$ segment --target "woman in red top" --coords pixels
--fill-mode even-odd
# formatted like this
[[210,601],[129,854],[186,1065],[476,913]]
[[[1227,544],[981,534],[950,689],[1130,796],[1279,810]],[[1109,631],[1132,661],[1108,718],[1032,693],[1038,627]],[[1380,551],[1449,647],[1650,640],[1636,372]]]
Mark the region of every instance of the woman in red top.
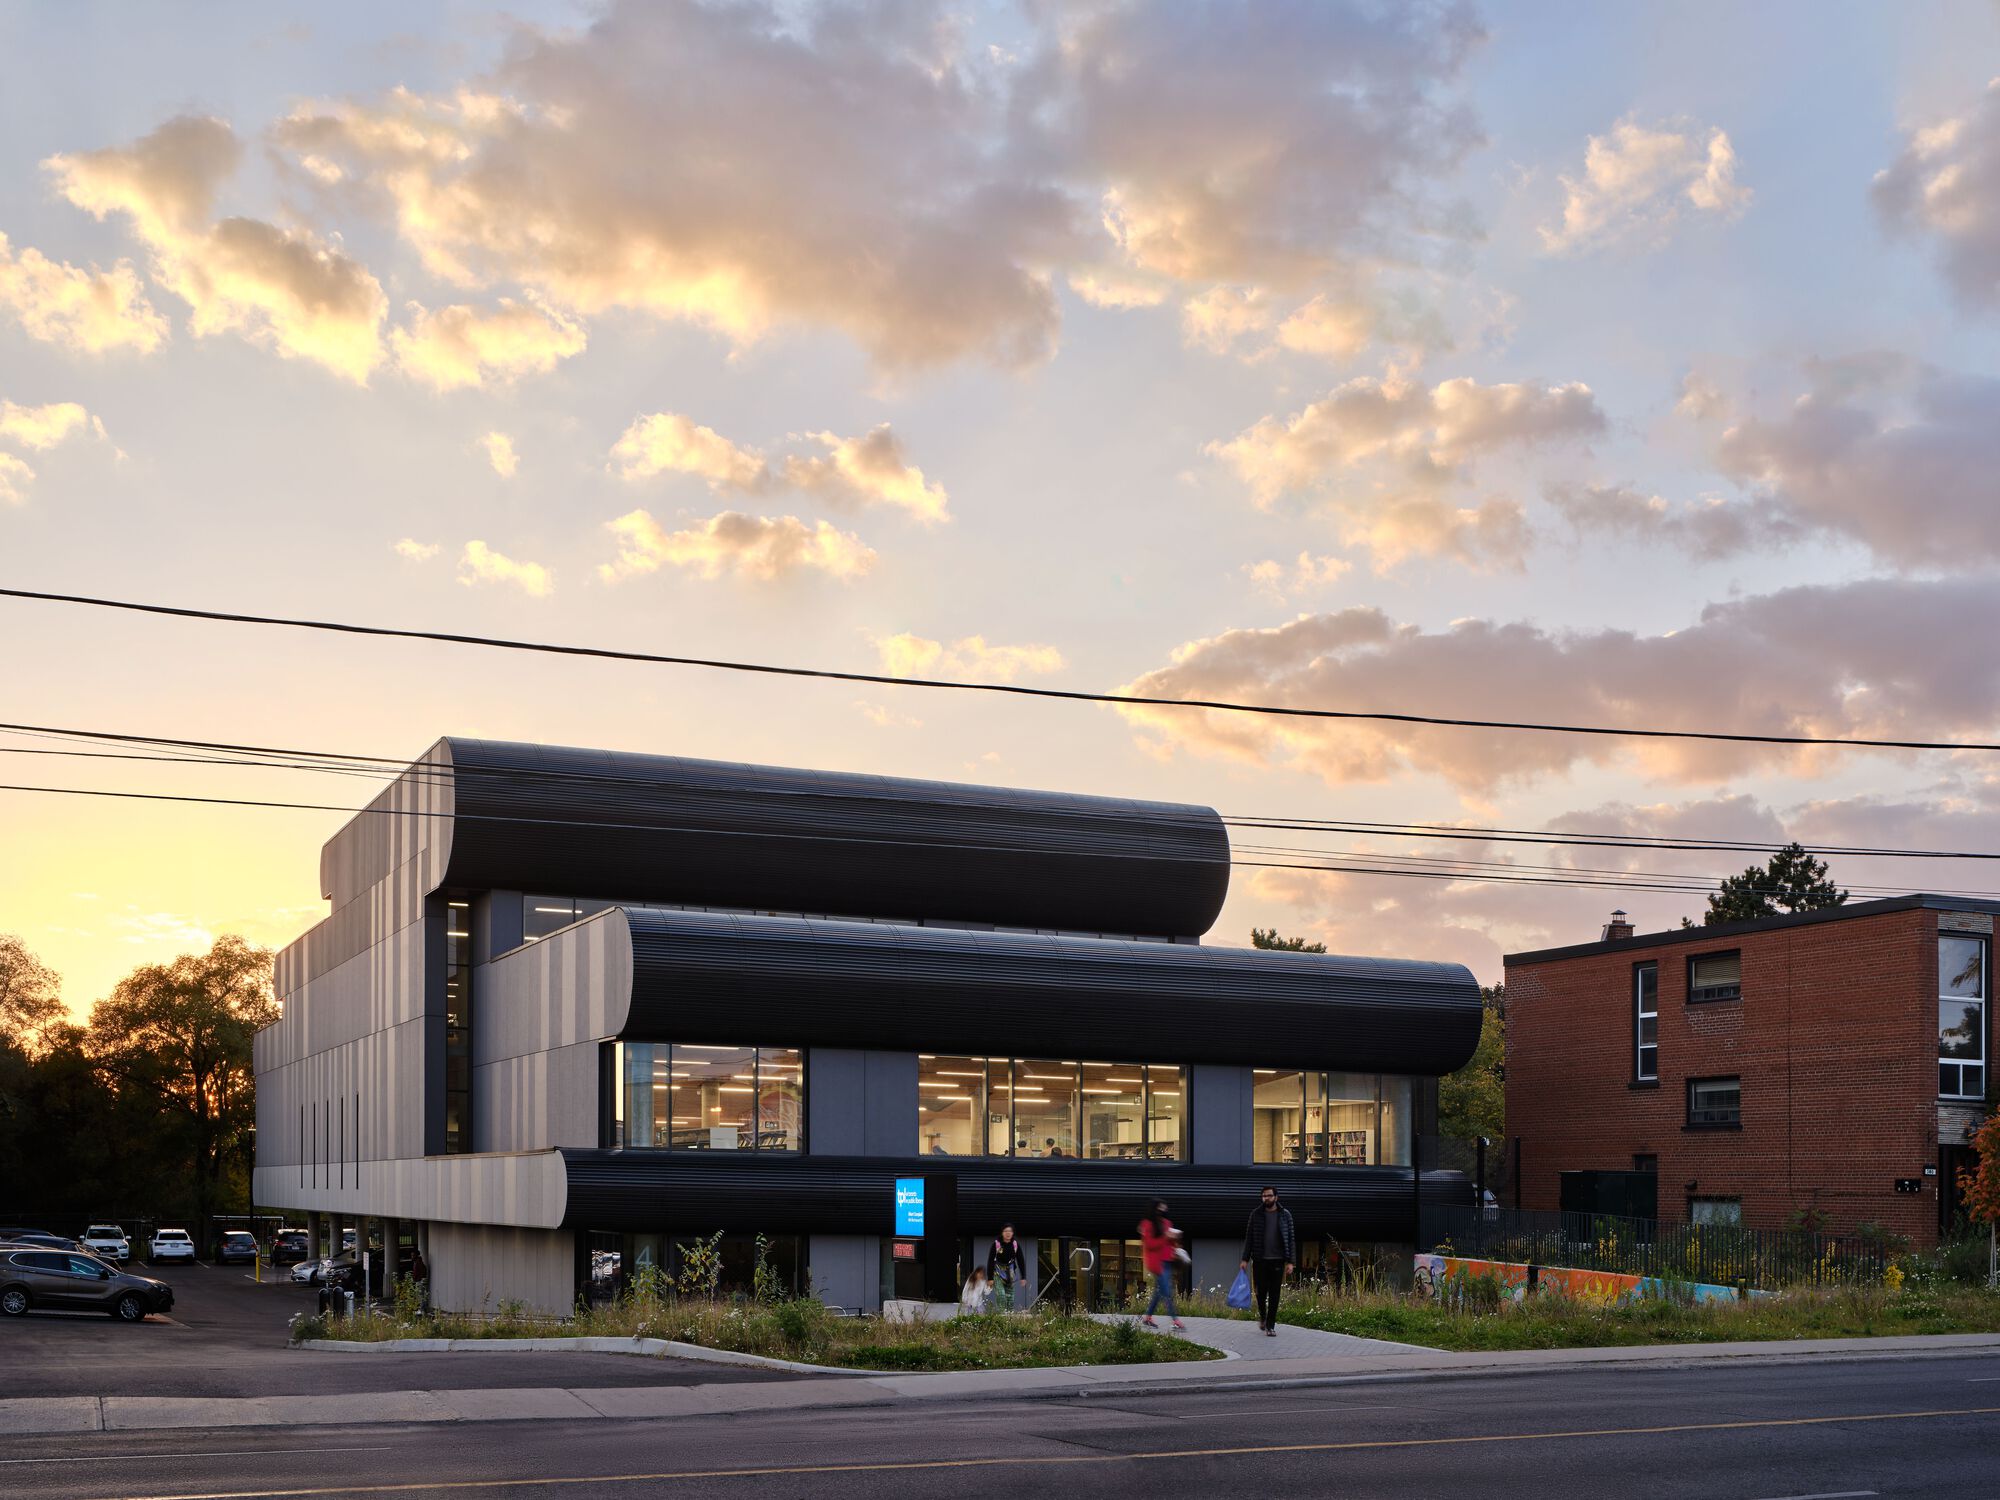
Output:
[[1163,1299],[1175,1330],[1185,1328],[1178,1316],[1173,1279],[1173,1271],[1181,1232],[1173,1227],[1167,1216],[1167,1204],[1156,1201],[1151,1211],[1139,1222],[1144,1268],[1154,1279],[1154,1291],[1142,1321],[1145,1327],[1158,1327],[1153,1315]]

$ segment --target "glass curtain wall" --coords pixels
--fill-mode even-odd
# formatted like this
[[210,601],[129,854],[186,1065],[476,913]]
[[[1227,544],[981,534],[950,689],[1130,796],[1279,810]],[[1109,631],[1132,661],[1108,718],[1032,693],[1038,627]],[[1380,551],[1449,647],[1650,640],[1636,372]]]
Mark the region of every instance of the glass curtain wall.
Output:
[[804,1090],[802,1052],[792,1048],[753,1048],[654,1043],[614,1043],[615,1075],[620,1081],[615,1098],[614,1136],[617,1146],[633,1149],[800,1151],[803,1147]]
[[1185,1159],[1185,1090],[1182,1070],[1177,1066],[1062,1060],[1024,1060],[924,1053],[919,1058],[918,1152],[925,1155],[975,1155],[1037,1157],[1048,1159],[1138,1159],[1174,1161]]
[[1262,1164],[1334,1165],[1405,1165],[1410,1161],[1414,1093],[1412,1080],[1406,1076],[1363,1073],[1254,1069],[1252,1097],[1252,1161]]
[[446,907],[445,1030],[445,1152],[464,1153],[473,1151],[470,1111],[472,958],[470,901],[460,898],[448,898]]

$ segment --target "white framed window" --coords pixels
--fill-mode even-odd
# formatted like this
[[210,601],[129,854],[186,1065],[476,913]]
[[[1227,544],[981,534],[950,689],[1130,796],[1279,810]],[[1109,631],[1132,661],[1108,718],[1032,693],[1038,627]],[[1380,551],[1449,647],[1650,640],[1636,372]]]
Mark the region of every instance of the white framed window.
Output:
[[1633,973],[1634,1056],[1634,1079],[1638,1081],[1657,1081],[1658,977],[1658,962],[1634,964]]
[[1939,938],[1939,1095],[1954,1098],[1984,1098],[1986,1064],[1988,944],[1982,937],[1946,933]]
[[1698,1224],[1740,1226],[1742,1222],[1741,1199],[1718,1197],[1691,1197],[1689,1201],[1689,1219],[1691,1223]]

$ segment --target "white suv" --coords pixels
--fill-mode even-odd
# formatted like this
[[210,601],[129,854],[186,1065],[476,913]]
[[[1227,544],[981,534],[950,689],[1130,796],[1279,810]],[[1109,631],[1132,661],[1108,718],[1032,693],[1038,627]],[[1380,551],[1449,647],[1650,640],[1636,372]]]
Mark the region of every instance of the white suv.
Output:
[[122,1262],[129,1261],[131,1250],[129,1238],[121,1226],[107,1224],[92,1224],[82,1236],[82,1243],[91,1251],[105,1258]]
[[195,1246],[187,1232],[178,1228],[162,1228],[155,1232],[150,1243],[149,1258],[156,1262],[169,1259],[182,1259],[191,1262],[195,1260]]

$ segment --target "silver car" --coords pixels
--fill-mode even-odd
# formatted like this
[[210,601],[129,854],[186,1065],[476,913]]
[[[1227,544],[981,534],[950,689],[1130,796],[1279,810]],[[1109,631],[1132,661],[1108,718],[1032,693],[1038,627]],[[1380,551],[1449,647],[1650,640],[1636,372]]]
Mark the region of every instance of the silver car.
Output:
[[0,1314],[19,1317],[33,1308],[105,1312],[122,1322],[137,1323],[152,1312],[169,1312],[174,1302],[173,1290],[164,1282],[123,1271],[93,1255],[34,1248],[0,1248]]

